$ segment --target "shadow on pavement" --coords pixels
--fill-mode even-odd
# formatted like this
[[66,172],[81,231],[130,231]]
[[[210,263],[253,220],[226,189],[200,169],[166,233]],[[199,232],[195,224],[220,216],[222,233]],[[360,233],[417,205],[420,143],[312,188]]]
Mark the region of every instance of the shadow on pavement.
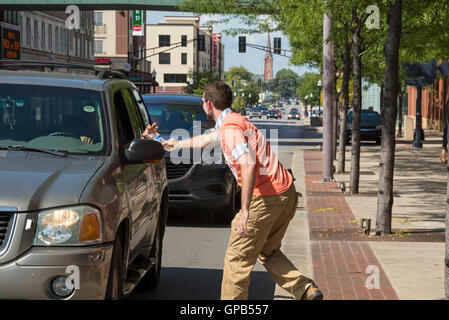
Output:
[[[148,299],[171,300],[219,300],[220,298],[222,275],[223,271],[214,269],[178,268],[172,267],[162,267],[159,286],[153,291],[149,293],[137,292],[132,295],[129,299],[137,300]],[[249,300],[272,300],[274,295],[275,288],[275,284],[267,272],[253,271],[251,274],[251,282],[249,292]]]

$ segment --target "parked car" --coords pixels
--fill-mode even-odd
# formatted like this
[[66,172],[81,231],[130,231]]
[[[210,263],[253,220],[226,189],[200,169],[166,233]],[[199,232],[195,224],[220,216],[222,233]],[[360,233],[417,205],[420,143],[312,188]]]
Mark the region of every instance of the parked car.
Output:
[[[378,112],[369,110],[361,110],[361,120],[360,133],[361,141],[375,141],[377,145],[381,145],[382,125],[381,117]],[[353,112],[350,110],[347,117],[347,143],[350,143],[352,138],[352,118]]]
[[[222,153],[221,148],[218,144],[215,155],[211,153],[210,159],[215,159],[217,163],[206,164],[203,158],[196,163],[193,150],[190,154],[189,159],[176,159],[179,163],[173,163],[171,153],[167,153],[165,160],[169,187],[169,207],[179,209],[185,208],[203,210],[214,210],[214,218],[217,223],[230,223],[239,204],[238,198],[239,188],[233,175],[227,165],[221,161]],[[207,130],[214,127],[214,123],[208,120],[202,108],[202,96],[175,94],[164,94],[162,95],[144,95],[143,98],[152,120],[158,124],[160,135],[165,139],[169,139],[174,130],[183,129],[191,136],[203,133]]]
[[[149,122],[149,117],[137,88],[123,74],[105,70],[96,75],[49,72],[0,70],[0,182],[0,299],[119,299],[130,294],[138,284],[147,291],[158,286],[162,256],[162,245],[166,224],[168,201],[168,186],[163,159],[165,153],[161,143],[140,138]],[[52,63],[44,62],[43,67]]]
[[269,110],[267,114],[267,118],[270,119],[272,118],[277,119],[281,119],[282,117],[281,112],[278,110]]
[[289,113],[288,116],[289,121],[291,119],[300,120],[300,115],[298,111],[296,110],[292,110],[295,108],[292,108]]

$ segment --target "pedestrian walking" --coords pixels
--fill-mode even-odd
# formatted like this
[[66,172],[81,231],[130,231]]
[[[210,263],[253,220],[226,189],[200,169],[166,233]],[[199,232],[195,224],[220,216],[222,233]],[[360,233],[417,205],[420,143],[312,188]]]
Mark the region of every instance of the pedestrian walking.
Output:
[[231,233],[225,257],[221,293],[221,299],[247,299],[251,272],[257,260],[262,263],[276,283],[289,292],[297,299],[314,300],[324,299],[322,293],[311,279],[304,276],[280,250],[281,243],[290,221],[295,215],[298,200],[292,176],[281,164],[263,135],[254,125],[243,116],[231,110],[232,92],[229,86],[223,82],[217,81],[208,84],[204,90],[202,104],[208,119],[216,122],[215,131],[183,140],[168,140],[163,143],[165,150],[170,151],[183,148],[202,148],[211,143],[220,141],[225,160],[241,188],[241,209],[231,222]]

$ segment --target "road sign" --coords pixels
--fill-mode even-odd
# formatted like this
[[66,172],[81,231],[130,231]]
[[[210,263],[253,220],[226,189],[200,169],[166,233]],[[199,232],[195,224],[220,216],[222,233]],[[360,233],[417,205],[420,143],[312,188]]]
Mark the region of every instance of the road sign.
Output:
[[133,13],[133,36],[144,36],[144,27],[143,14],[143,10],[134,10]]
[[20,31],[13,30],[6,28],[0,28],[1,32],[1,58],[4,59],[20,60]]

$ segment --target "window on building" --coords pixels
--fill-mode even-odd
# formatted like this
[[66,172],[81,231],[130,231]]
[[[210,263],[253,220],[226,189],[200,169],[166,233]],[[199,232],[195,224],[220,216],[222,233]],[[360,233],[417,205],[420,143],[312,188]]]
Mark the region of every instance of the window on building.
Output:
[[95,43],[95,54],[103,54],[103,40],[95,40],[94,45]]
[[206,50],[205,39],[205,35],[200,35],[198,39],[198,51],[205,52]]
[[185,65],[186,63],[187,65],[187,53],[181,53],[181,64]]
[[60,51],[63,55],[65,52],[65,45],[64,40],[65,28],[64,30],[61,26],[60,31]]
[[170,53],[160,53],[159,56],[159,64],[170,64]]
[[53,38],[52,29],[53,31],[52,25],[48,25],[48,48],[52,53],[53,49]]
[[187,35],[182,35],[181,38],[181,46],[183,47],[187,47]]
[[26,45],[27,47],[31,47],[31,32],[30,19],[28,16],[26,19]]
[[34,48],[39,48],[38,43],[38,35],[39,37],[38,28],[38,21],[36,20],[34,20]]
[[56,26],[55,29],[55,53],[59,53],[59,27]]
[[97,26],[103,26],[103,12],[95,12],[94,15],[94,25]]
[[159,35],[159,47],[170,46],[170,35]]
[[167,83],[186,83],[187,79],[187,75],[185,74],[164,74],[164,82]]
[[41,49],[45,50],[46,36],[46,27],[44,22],[42,22],[41,29],[41,40],[42,38],[41,45]]

